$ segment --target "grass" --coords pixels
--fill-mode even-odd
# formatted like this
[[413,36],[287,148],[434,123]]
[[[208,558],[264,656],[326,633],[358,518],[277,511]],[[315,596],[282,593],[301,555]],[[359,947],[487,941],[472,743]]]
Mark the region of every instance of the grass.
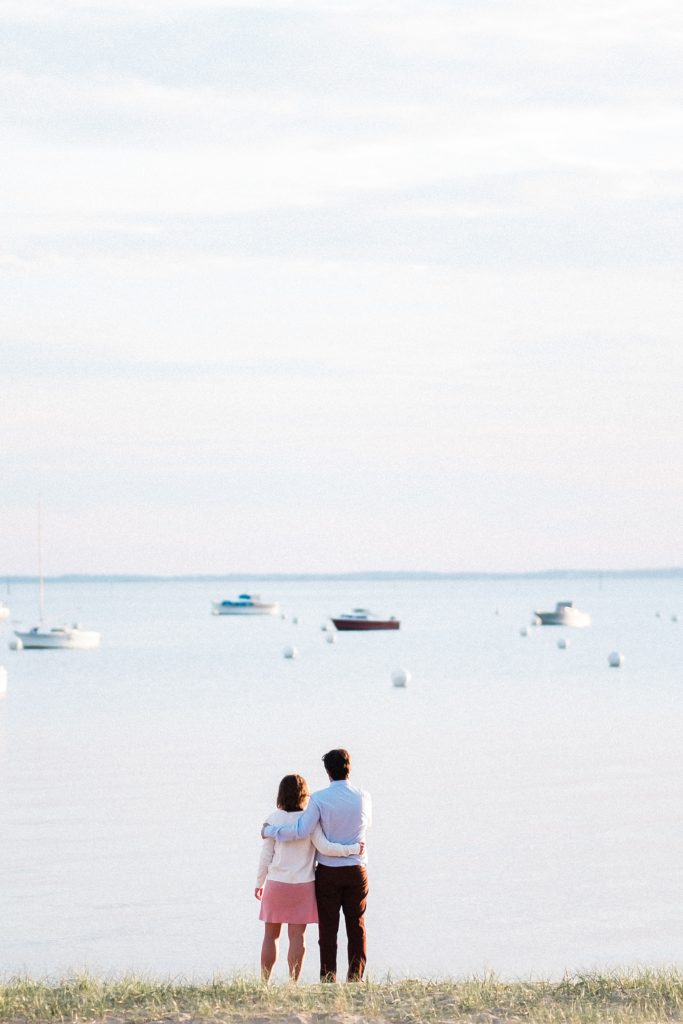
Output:
[[0,984],[0,1022],[123,1022],[216,1020],[230,1022],[288,1021],[292,1024],[350,1024],[354,1022],[389,1022],[393,1024],[449,1024],[456,1021],[471,1024],[560,1024],[577,1022],[609,1022],[613,1024],[645,1024],[683,1020],[683,974],[677,970],[641,971],[622,973],[568,975],[561,981],[504,982],[492,976],[455,981],[388,980],[357,985],[264,985],[252,979],[217,979],[203,984],[149,979],[133,975],[107,980],[82,974],[51,982],[19,977]]

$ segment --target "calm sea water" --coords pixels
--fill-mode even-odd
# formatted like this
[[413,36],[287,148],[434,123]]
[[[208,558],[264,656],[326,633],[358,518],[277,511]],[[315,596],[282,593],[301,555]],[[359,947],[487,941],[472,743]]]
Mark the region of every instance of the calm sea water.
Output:
[[[49,584],[46,602],[54,620],[79,621],[104,633],[97,652],[9,651],[10,622],[0,634],[10,684],[0,708],[0,972],[56,975],[74,968],[117,973],[128,969],[195,978],[257,968],[261,931],[253,890],[261,820],[272,807],[278,780],[286,772],[301,772],[315,789],[325,783],[319,756],[331,746],[347,746],[354,757],[353,779],[373,794],[376,819],[369,837],[371,892],[368,916],[370,974],[438,976],[495,970],[504,976],[557,975],[566,969],[673,963],[683,950],[683,755],[683,598],[680,580],[654,578],[504,581],[312,582],[259,584],[261,594],[281,601],[288,619],[211,617],[209,600],[238,593],[241,587],[188,582]],[[402,617],[401,632],[340,635],[329,645],[320,627],[326,616],[360,603]],[[534,607],[553,607],[557,599],[571,599],[594,616],[592,628],[578,632],[539,628],[519,636]],[[34,624],[36,587],[15,585],[7,597],[14,619]],[[390,672],[401,666],[412,671],[409,689],[393,689]],[[315,979],[316,931],[311,927],[305,978]],[[606,657],[616,648],[626,655],[623,668],[609,669]],[[294,642],[300,659],[283,660],[283,647]],[[571,641],[567,651],[556,647],[561,634]]]

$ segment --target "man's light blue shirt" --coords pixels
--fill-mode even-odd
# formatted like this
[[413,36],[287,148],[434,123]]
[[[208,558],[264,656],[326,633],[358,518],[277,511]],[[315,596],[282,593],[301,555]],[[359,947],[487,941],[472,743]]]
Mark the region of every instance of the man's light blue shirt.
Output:
[[[351,844],[365,841],[366,831],[371,823],[371,800],[369,794],[351,785],[348,780],[332,781],[328,787],[312,794],[308,806],[301,816],[291,825],[266,825],[263,830],[264,837],[273,838],[279,841],[290,841],[309,837],[319,820],[326,837],[332,842]],[[330,867],[341,867],[355,865],[364,865],[367,861],[366,855],[354,855],[346,857],[330,857],[318,853],[317,862]]]

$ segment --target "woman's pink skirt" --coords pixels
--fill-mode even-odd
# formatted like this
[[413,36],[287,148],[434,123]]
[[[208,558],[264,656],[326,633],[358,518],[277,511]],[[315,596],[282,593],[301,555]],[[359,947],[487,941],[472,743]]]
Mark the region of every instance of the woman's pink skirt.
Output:
[[318,917],[314,881],[302,883],[289,883],[267,880],[265,886],[262,898],[259,920],[269,923],[305,924],[312,923],[318,923]]

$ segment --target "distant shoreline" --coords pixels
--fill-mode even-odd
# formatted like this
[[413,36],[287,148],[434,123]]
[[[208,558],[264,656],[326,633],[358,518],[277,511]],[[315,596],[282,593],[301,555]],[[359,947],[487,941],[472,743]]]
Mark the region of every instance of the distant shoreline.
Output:
[[[579,569],[557,569],[526,572],[447,572],[375,571],[340,573],[248,573],[194,574],[165,575],[141,574],[64,574],[45,577],[45,582],[62,583],[90,583],[111,582],[115,583],[180,582],[320,582],[324,581],[339,582],[374,581],[378,582],[443,581],[551,580],[604,579],[683,579],[683,567],[613,570]],[[9,575],[0,577],[8,583],[38,583],[38,575]]]

